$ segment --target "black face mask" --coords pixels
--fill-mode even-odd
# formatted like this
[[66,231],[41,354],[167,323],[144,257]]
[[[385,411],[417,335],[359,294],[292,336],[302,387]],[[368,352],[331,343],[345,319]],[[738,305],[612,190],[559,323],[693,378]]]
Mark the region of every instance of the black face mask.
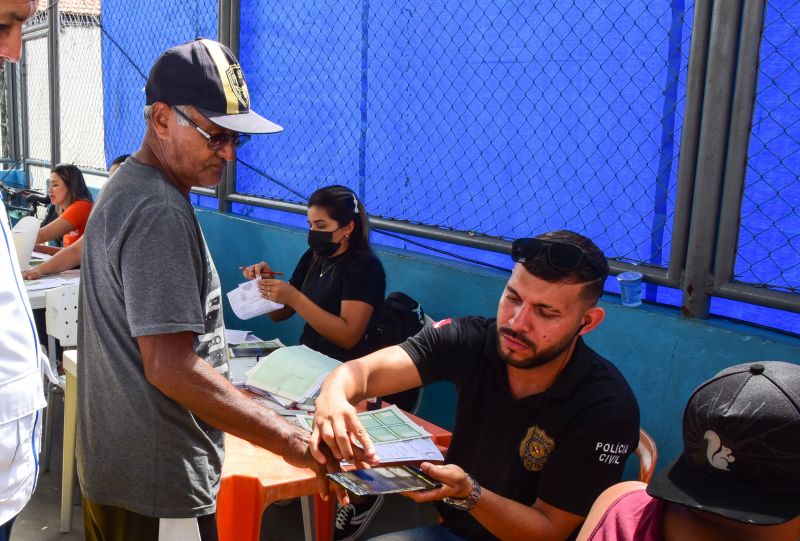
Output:
[[341,243],[333,242],[332,240],[334,232],[329,232],[317,230],[309,230],[308,235],[308,244],[310,249],[319,256],[325,257],[329,257],[335,253],[340,247]]

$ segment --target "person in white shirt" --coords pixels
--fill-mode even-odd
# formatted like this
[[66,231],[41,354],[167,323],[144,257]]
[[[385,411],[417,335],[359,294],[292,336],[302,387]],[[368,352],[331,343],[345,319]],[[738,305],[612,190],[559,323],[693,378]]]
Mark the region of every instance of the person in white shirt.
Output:
[[[35,487],[38,471],[38,456],[41,428],[41,410],[46,404],[40,371],[38,341],[32,314],[16,257],[5,206],[0,204],[0,419],[0,541],[9,539],[14,520],[28,501]],[[37,11],[38,0],[0,0],[0,58],[14,62],[20,58],[22,23]]]

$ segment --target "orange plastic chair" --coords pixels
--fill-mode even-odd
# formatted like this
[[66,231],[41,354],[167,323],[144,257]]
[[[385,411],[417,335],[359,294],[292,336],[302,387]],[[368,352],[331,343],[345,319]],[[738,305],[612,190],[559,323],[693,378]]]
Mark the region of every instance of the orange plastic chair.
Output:
[[640,428],[640,436],[639,443],[635,452],[639,460],[639,473],[638,480],[645,483],[649,483],[654,473],[658,457],[657,448],[655,442],[649,434],[644,429]]

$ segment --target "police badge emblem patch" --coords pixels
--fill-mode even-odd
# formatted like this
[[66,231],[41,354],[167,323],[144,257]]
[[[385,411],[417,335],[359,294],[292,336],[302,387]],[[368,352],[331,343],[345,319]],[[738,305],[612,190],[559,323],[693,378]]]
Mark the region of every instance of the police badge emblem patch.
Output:
[[249,93],[241,68],[239,64],[233,64],[227,69],[226,74],[228,81],[235,96],[243,108],[248,109],[249,107]]
[[526,435],[521,442],[519,450],[525,469],[536,472],[542,470],[555,446],[555,442],[544,430],[537,426],[529,427]]

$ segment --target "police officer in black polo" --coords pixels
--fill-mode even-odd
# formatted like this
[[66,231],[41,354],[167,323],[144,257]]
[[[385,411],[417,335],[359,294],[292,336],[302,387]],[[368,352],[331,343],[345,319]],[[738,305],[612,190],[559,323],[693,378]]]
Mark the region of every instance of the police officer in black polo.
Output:
[[327,378],[318,401],[311,447],[327,443],[338,456],[351,457],[350,434],[361,441],[369,455],[375,451],[352,406],[368,396],[379,396],[440,380],[453,381],[458,391],[456,422],[445,465],[422,464],[423,471],[444,484],[439,489],[407,494],[416,501],[441,501],[442,525],[385,535],[388,539],[527,539],[561,541],[571,538],[601,491],[620,480],[626,459],[638,444],[639,412],[635,396],[619,370],[586,345],[582,337],[600,324],[606,313],[597,304],[609,271],[604,255],[592,241],[574,232],[559,231],[513,242],[512,256],[516,264],[500,300],[496,319],[472,317],[439,321],[404,343],[342,365]]

